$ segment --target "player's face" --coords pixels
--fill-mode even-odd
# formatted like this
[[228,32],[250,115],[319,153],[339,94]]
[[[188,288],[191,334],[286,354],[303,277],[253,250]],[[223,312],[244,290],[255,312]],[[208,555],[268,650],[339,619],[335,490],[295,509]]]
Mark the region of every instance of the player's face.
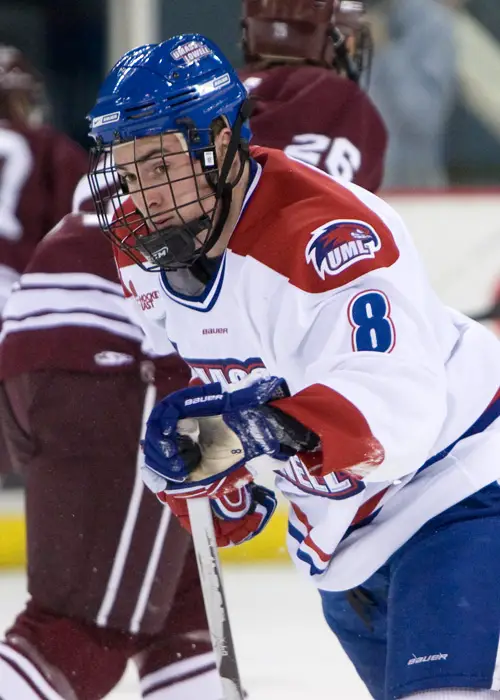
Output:
[[172,226],[191,221],[213,210],[215,199],[203,173],[199,161],[190,156],[186,143],[181,134],[167,133],[159,136],[147,137],[115,146],[113,152],[116,169],[120,177],[125,184],[136,208],[141,212],[150,230]]

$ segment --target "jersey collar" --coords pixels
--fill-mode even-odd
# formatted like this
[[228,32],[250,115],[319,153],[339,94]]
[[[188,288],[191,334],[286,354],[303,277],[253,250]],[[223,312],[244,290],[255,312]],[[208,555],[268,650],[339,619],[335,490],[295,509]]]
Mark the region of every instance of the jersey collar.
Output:
[[[227,252],[227,249],[222,256],[217,273],[210,280],[201,294],[197,296],[187,296],[177,292],[169,285],[167,277],[164,272],[160,272],[161,285],[165,294],[172,300],[179,304],[195,310],[207,312],[213,307],[217,300],[223,283]],[[245,196],[239,216],[235,226],[235,231],[240,221],[241,217],[246,209],[259,183],[262,173],[262,166],[251,157],[249,160],[250,167],[249,178],[249,182]]]

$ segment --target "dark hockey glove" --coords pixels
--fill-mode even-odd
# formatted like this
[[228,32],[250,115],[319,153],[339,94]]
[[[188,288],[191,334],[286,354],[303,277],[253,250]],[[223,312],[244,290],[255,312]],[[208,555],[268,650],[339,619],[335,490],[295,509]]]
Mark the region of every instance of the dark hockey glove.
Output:
[[[290,396],[284,379],[270,377],[232,391],[223,391],[220,383],[192,387],[170,394],[154,408],[149,419],[144,444],[145,466],[165,482],[165,487],[176,489],[187,480],[191,483],[204,481],[204,486],[247,464],[251,460],[264,454],[279,460],[286,460],[298,451],[315,449],[319,442],[318,437],[298,422],[275,407],[269,406],[268,402]],[[186,419],[196,419],[196,426],[191,428],[190,440],[199,446],[199,451],[185,438]],[[196,428],[201,429],[201,434],[196,436]]]

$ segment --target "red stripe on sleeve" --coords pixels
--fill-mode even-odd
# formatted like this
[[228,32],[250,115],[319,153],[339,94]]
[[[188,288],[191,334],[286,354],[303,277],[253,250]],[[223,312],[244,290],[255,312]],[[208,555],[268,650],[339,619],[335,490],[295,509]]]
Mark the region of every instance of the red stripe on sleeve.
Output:
[[299,421],[318,435],[321,441],[323,456],[322,475],[333,472],[348,471],[360,465],[368,471],[383,463],[385,455],[383,447],[373,434],[363,414],[347,399],[339,393],[323,385],[315,384],[291,397],[271,402],[278,408]]
[[309,522],[307,517],[301,509],[295,504],[291,503],[292,508],[298,520],[306,527],[308,534],[304,538],[303,542],[316,553],[321,561],[327,563],[331,558],[332,554],[326,552],[320,548],[312,538],[310,534],[312,527]]

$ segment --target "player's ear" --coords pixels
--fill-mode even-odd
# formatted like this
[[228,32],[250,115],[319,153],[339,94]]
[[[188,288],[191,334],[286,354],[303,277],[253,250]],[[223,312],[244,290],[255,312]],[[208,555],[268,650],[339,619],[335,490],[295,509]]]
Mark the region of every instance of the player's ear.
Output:
[[228,146],[230,142],[232,133],[230,127],[225,127],[221,129],[215,137],[215,141],[216,151],[219,163],[223,162]]

